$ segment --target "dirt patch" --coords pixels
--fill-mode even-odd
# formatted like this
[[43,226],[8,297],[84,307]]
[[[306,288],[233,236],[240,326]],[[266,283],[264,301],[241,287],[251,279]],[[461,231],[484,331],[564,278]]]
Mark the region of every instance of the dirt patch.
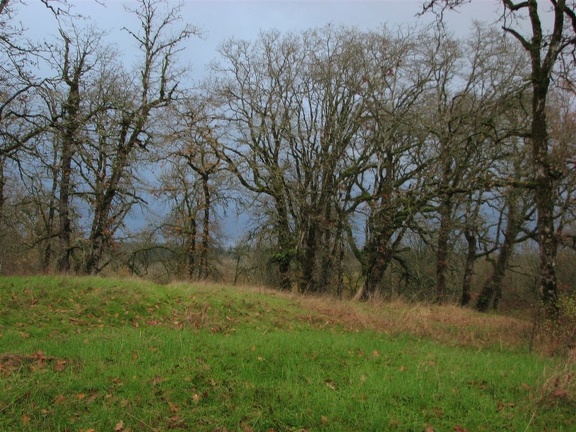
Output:
[[5,375],[17,372],[26,371],[36,371],[42,369],[50,368],[56,372],[61,372],[72,366],[78,366],[77,362],[66,359],[48,356],[46,356],[43,352],[39,351],[31,354],[16,354],[8,353],[0,354],[0,374]]

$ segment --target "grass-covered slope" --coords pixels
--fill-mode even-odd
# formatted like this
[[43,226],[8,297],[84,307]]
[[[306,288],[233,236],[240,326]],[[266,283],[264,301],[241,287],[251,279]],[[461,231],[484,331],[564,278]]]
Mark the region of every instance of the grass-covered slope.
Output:
[[521,352],[520,346],[528,327],[517,321],[477,315],[461,309],[402,305],[357,305],[314,298],[291,297],[252,289],[183,284],[162,286],[140,281],[96,278],[39,277],[35,278],[0,278],[0,430],[5,431],[365,431],[476,431],[575,430],[572,395],[556,384],[545,381],[544,371],[555,368],[555,361]]

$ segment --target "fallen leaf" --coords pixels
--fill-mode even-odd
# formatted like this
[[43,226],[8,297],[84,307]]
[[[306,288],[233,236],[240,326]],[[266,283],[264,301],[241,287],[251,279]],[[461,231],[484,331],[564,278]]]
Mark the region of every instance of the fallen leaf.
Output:
[[177,413],[180,409],[178,405],[174,403],[169,401],[168,404],[170,408],[170,410],[173,414]]
[[454,432],[466,432],[468,431],[464,428],[458,425],[457,424],[454,428]]
[[561,389],[556,389],[552,394],[553,397],[556,398],[561,398],[559,399],[567,398],[568,394],[569,393],[565,390]]
[[55,364],[54,365],[54,369],[56,372],[60,372],[64,370],[65,370],[67,362],[66,360],[57,360]]
[[114,432],[122,432],[124,429],[124,424],[122,420],[120,420],[116,425],[114,429]]
[[169,418],[168,421],[168,427],[171,428],[182,428],[184,425],[183,421],[181,417],[177,415],[174,416]]
[[433,426],[427,426],[425,430],[425,432],[434,432],[435,430]]
[[22,417],[22,424],[26,426],[30,421],[30,416],[26,415],[25,413]]
[[54,403],[56,404],[60,404],[65,402],[66,401],[66,397],[63,395],[59,395],[55,398]]
[[329,388],[333,390],[337,390],[337,386],[335,382],[329,379],[328,379],[326,380],[325,381],[325,385]]
[[515,407],[515,403],[498,401],[497,405],[497,409],[498,411],[502,411],[505,408]]

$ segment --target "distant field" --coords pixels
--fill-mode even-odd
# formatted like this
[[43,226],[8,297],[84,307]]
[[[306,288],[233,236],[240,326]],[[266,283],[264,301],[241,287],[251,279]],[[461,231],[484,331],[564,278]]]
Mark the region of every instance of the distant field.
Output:
[[574,364],[565,358],[554,359],[527,352],[531,328],[530,322],[492,315],[481,315],[459,308],[392,303],[354,304],[327,299],[284,295],[265,290],[207,285],[174,284],[165,286],[129,279],[42,277],[0,278],[0,431],[134,432],[139,431],[429,431],[575,431]]

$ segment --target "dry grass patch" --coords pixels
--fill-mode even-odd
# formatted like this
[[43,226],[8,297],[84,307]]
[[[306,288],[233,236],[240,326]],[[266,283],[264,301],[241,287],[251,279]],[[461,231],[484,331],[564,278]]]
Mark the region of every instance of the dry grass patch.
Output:
[[393,335],[408,333],[418,337],[425,337],[454,346],[470,346],[479,349],[489,347],[523,348],[528,346],[533,324],[529,321],[506,316],[479,313],[466,308],[450,305],[415,304],[396,300],[388,302],[374,301],[367,303],[357,303],[321,297],[301,297],[295,298],[298,305],[312,311],[323,318],[316,320],[326,325],[333,324],[342,325],[348,330],[371,330]]
[[565,362],[561,363],[551,370],[544,372],[540,384],[535,393],[535,403],[539,406],[551,406],[559,403],[569,405],[576,408],[576,350],[572,350],[569,354]]
[[[530,389],[530,405],[533,412],[530,421],[526,430],[528,430],[533,421],[539,413],[554,410],[558,412],[564,412],[571,416],[575,412],[576,408],[576,350],[572,349],[569,353],[565,361],[550,369],[545,369],[539,381],[534,389]],[[571,424],[576,427],[576,419],[572,419]]]
[[[349,300],[340,300],[327,296],[311,296],[279,291],[263,287],[244,286],[236,288],[239,293],[268,296],[289,301],[293,305],[308,312],[291,312],[285,311],[279,315],[277,310],[272,311],[277,321],[282,319],[291,320],[296,318],[305,323],[320,328],[324,327],[339,326],[349,331],[371,330],[391,335],[410,334],[414,336],[426,338],[454,346],[471,347],[477,349],[492,347],[519,350],[533,350],[541,354],[550,355],[560,352],[552,347],[553,341],[544,327],[538,326],[534,329],[534,311],[527,309],[524,313],[525,319],[504,314],[482,313],[455,305],[438,305],[408,302],[398,298],[390,301],[380,300],[373,300],[369,302],[353,302]],[[207,284],[202,286],[208,292],[223,288]]]

